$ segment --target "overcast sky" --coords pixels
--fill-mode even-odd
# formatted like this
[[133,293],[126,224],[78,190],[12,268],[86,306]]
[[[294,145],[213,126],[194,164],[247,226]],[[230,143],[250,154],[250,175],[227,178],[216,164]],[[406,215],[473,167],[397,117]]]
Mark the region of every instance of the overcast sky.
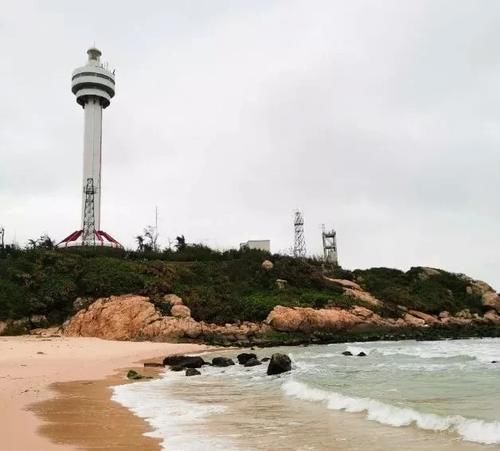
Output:
[[70,90],[71,70],[86,63],[86,49],[95,42],[116,72],[116,96],[104,114],[103,135],[102,228],[127,246],[134,246],[134,236],[153,220],[158,205],[160,239],[163,245],[180,233],[190,242],[201,242],[219,248],[235,247],[249,239],[271,239],[272,251],[285,251],[293,245],[293,211],[298,208],[304,212],[308,254],[321,253],[321,223],[337,229],[340,264],[347,268],[386,266],[404,269],[418,265],[435,266],[481,278],[500,288],[500,177],[500,2],[495,0],[243,1],[234,0],[180,1],[2,1],[0,18],[0,101],[0,224],[6,228],[6,239],[21,244],[45,232],[59,241],[80,226],[83,131],[83,113]]

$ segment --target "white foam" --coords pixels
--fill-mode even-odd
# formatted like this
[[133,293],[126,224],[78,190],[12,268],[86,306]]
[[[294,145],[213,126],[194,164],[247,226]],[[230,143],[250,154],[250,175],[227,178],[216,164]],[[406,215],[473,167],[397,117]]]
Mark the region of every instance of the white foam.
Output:
[[347,412],[358,413],[366,412],[367,419],[395,427],[414,425],[421,429],[437,431],[451,431],[457,433],[463,440],[486,444],[500,444],[500,422],[491,422],[475,419],[467,419],[461,416],[441,416],[433,414],[419,412],[410,408],[401,408],[368,398],[358,398],[346,396],[335,392],[330,392],[315,388],[294,380],[289,380],[281,386],[286,395],[302,400],[325,403],[328,409],[337,410],[343,410]]
[[211,438],[199,431],[199,426],[204,423],[207,416],[219,413],[224,410],[224,406],[213,404],[200,404],[169,397],[167,389],[169,384],[178,379],[175,375],[169,374],[167,378],[116,386],[112,387],[113,391],[112,399],[129,409],[137,416],[145,420],[154,431],[144,434],[161,440],[162,449],[174,449],[180,451],[192,451],[237,449],[231,444],[228,448],[228,441],[215,438]]
[[459,358],[467,360],[476,360],[483,363],[488,363],[494,360],[500,360],[500,341],[497,339],[482,339],[480,340],[451,340],[424,342],[410,342],[403,345],[399,343],[391,344],[387,343],[382,346],[376,346],[370,350],[375,351],[383,356],[402,355],[427,359],[455,359]]

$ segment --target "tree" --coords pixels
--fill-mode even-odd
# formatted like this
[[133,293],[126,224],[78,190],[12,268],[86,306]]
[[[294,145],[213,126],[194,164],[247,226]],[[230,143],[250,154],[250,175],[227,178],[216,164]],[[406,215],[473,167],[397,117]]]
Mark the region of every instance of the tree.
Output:
[[180,252],[186,249],[187,246],[186,241],[184,235],[181,235],[176,237],[176,242],[175,246],[178,252]]
[[135,239],[136,239],[138,245],[137,249],[139,252],[143,252],[144,250],[144,237],[141,235],[137,235]]
[[40,237],[37,241],[37,247],[43,249],[53,249],[55,246],[55,241],[50,238],[47,234],[44,234],[40,236]]
[[158,234],[156,228],[152,226],[147,226],[144,230],[144,236],[147,241],[147,245],[148,245],[150,251],[154,251],[157,252],[158,250],[157,239],[158,241]]
[[155,227],[151,226],[147,226],[144,230],[142,235],[135,236],[138,246],[137,250],[141,252],[147,252],[158,251],[158,245],[157,243],[158,235]]
[[54,248],[55,246],[55,241],[50,238],[47,234],[43,234],[37,239],[29,239],[28,242],[27,247],[31,249],[44,249],[49,250]]

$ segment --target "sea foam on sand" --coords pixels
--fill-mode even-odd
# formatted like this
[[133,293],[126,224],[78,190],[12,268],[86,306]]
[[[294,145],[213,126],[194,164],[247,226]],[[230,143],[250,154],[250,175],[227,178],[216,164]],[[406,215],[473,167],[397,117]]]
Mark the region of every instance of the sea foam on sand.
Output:
[[[219,413],[224,410],[224,406],[215,404],[200,404],[172,397],[168,390],[169,385],[179,380],[179,375],[169,372],[168,377],[150,381],[114,386],[112,399],[130,410],[149,424],[153,430],[145,435],[161,439],[162,449],[181,451],[230,450],[236,450],[235,445],[228,446],[227,441],[208,436],[200,431],[200,426],[209,415]],[[180,376],[185,379],[183,372]]]

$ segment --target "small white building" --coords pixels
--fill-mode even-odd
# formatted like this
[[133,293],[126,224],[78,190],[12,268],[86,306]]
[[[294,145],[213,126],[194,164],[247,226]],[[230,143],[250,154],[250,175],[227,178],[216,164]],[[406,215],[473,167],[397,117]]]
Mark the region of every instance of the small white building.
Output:
[[245,249],[243,248],[252,249],[256,249],[265,251],[270,252],[270,240],[249,240],[249,241],[242,243],[240,243],[240,249]]

